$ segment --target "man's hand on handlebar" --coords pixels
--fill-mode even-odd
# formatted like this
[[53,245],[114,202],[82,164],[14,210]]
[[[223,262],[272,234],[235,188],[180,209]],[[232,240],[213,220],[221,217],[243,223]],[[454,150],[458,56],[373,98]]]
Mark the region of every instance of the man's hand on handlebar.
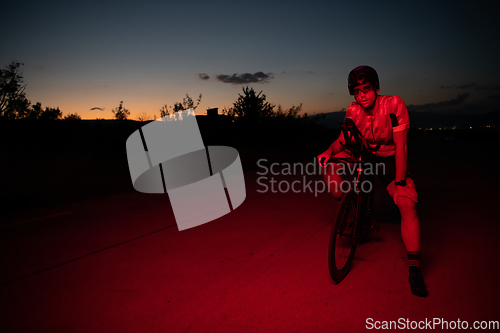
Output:
[[416,202],[418,202],[418,195],[416,191],[409,185],[407,185],[403,187],[399,186],[394,186],[394,190],[393,199],[396,204],[399,196],[400,198],[400,196],[409,198]]
[[325,152],[317,156],[318,162],[322,168],[323,167],[324,167],[326,162],[330,159],[331,155],[332,154],[328,151]]

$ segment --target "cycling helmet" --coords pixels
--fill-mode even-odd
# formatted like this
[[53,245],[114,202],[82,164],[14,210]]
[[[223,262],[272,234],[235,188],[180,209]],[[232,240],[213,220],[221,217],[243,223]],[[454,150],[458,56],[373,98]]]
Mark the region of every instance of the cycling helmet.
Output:
[[350,95],[354,95],[354,88],[358,86],[362,85],[366,83],[370,83],[376,90],[380,89],[379,85],[379,81],[377,73],[372,67],[368,66],[358,66],[352,70],[349,74],[348,79],[348,88]]

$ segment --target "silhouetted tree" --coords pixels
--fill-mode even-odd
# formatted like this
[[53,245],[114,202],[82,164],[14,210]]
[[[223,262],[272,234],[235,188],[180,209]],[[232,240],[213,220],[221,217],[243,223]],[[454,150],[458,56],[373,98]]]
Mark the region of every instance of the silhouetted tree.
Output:
[[47,107],[43,110],[40,102],[37,103],[28,108],[23,117],[17,117],[22,119],[37,120],[55,120],[62,119],[62,112],[57,108],[51,108]]
[[266,95],[262,94],[262,92],[256,93],[253,88],[245,87],[247,88],[243,88],[243,95],[239,94],[238,100],[233,104],[233,108],[229,109],[226,114],[233,117],[238,118],[252,120],[256,120],[262,118],[269,117],[273,116],[274,109],[274,105],[266,101]]
[[63,120],[81,120],[81,116],[77,113],[74,113],[70,114],[66,116],[64,116]]
[[0,69],[0,116],[13,119],[25,117],[30,104],[30,102],[26,99],[24,90],[26,86],[23,82],[23,77],[20,68],[23,64],[19,62],[12,62],[11,64],[5,67],[5,69]]
[[197,100],[197,104],[195,106],[191,97],[187,94],[186,95],[185,99],[184,97],[182,103],[174,103],[173,112],[176,112],[186,110],[191,108],[196,109],[200,103],[201,102],[202,94],[200,94]]
[[[153,117],[145,112],[144,110],[143,112],[141,112],[138,116],[138,120],[142,122],[153,120]],[[156,115],[155,118],[156,120]]]
[[130,111],[127,109],[123,108],[123,101],[121,101],[118,107],[112,110],[112,111],[114,115],[117,120],[126,120],[130,114]]
[[37,103],[31,106],[26,115],[25,119],[36,120],[38,120],[43,112],[42,107],[40,102],[37,102]]
[[307,118],[307,113],[304,113],[302,116],[298,114],[302,111],[302,103],[298,106],[293,106],[289,109],[284,111],[280,104],[279,106],[278,104],[278,108],[274,114],[274,117],[281,119],[292,119]]
[[15,119],[21,119],[26,118],[28,111],[29,113],[30,101],[25,98],[24,96],[19,96],[18,98],[10,100],[5,112],[3,113],[8,117],[6,118]]
[[168,116],[170,113],[168,109],[168,105],[165,104],[161,109],[160,107],[160,118],[162,118]]
[[183,111],[184,109],[182,103],[174,103],[173,111],[174,113],[176,112]]
[[41,114],[39,118],[41,120],[55,120],[62,119],[62,112],[58,109],[60,108],[52,108],[46,107],[44,111]]
[[223,113],[221,114],[228,116],[232,118],[234,118],[234,113],[233,108],[230,108],[224,107],[221,112]]
[[[191,97],[187,94],[186,93],[186,97],[180,102],[174,103],[173,109],[172,112],[173,113],[185,110],[191,108],[195,110],[201,102],[202,94],[200,94],[197,100],[197,104],[195,106],[194,102]],[[170,115],[170,113],[168,105],[164,105],[160,110],[160,117],[162,118],[166,116]]]
[[[195,106],[191,97],[190,97],[187,93],[185,98],[183,98],[182,107],[183,108],[182,110],[190,109],[191,108],[196,109],[200,103],[201,102],[202,94],[200,94],[197,100],[197,104]],[[181,103],[176,103],[179,104]],[[174,108],[175,110],[175,105]]]

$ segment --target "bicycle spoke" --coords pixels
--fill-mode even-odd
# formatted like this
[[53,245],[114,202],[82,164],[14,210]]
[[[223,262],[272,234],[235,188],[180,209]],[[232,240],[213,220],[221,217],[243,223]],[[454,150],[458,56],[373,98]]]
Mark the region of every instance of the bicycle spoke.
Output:
[[355,238],[353,234],[353,209],[352,205],[348,205],[342,217],[342,222],[336,236],[336,240],[335,263],[337,269],[341,270],[345,265],[349,259],[353,244],[355,242]]

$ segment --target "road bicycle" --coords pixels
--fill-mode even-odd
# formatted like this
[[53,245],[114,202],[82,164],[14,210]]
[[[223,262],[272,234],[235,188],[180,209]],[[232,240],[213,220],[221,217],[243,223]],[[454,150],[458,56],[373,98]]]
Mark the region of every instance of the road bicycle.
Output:
[[[335,283],[341,282],[350,271],[358,245],[364,242],[372,229],[378,230],[377,226],[372,223],[372,217],[374,210],[374,198],[373,191],[374,177],[373,173],[363,172],[369,163],[372,152],[378,150],[379,146],[372,147],[363,142],[361,134],[352,121],[347,118],[345,124],[341,124],[341,129],[345,139],[342,145],[352,153],[350,158],[331,157],[326,163],[343,163],[349,165],[354,172],[352,180],[349,180],[349,189],[343,196],[339,204],[339,208],[331,230],[328,253],[329,274]],[[320,163],[324,165],[324,157]]]

